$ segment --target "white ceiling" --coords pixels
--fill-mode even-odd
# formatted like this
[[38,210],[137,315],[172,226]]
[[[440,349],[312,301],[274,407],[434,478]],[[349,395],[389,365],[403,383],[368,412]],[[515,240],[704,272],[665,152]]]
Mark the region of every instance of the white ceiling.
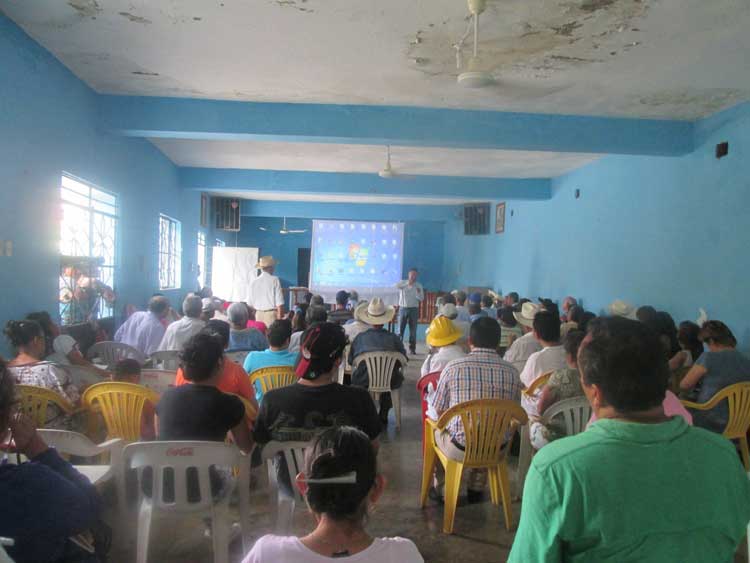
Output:
[[750,97],[750,3],[746,0],[492,0],[480,20],[480,66],[493,71],[500,83],[487,89],[469,90],[456,86],[456,55],[452,46],[465,31],[466,0],[2,0],[0,8],[98,92],[257,101],[376,104],[474,108],[552,113],[677,118],[701,117]]
[[[352,194],[309,194],[272,192],[262,191],[229,191],[215,192],[211,195],[235,198],[265,201],[285,201],[308,202],[379,204],[398,205],[458,205],[477,201],[476,198],[471,199],[458,197],[450,198],[396,196],[389,195],[385,196]],[[482,201],[486,201],[485,197]]]
[[[386,160],[386,146],[315,143],[291,143],[283,142],[152,139],[150,140],[178,166],[220,168],[375,173],[384,168]],[[595,160],[599,155],[572,153],[461,149],[427,147],[395,146],[391,148],[391,168],[400,175],[466,176],[500,178],[539,178],[556,177]]]

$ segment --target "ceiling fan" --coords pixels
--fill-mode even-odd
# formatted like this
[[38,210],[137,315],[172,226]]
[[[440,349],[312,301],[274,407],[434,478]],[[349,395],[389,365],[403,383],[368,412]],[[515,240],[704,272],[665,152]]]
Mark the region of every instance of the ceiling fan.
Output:
[[385,179],[396,179],[394,178],[411,180],[415,179],[415,175],[405,174],[401,173],[394,169],[391,164],[391,154],[390,147],[391,146],[387,145],[386,162],[385,167],[378,171],[378,177]]
[[[282,235],[291,234],[299,234],[307,232],[307,229],[287,229],[286,217],[284,217],[281,229],[277,232]],[[266,227],[259,227],[259,230],[266,232],[270,232],[270,229]]]

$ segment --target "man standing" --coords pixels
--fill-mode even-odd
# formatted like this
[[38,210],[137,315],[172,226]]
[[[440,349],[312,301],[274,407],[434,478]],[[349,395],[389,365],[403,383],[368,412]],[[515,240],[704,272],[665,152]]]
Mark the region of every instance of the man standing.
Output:
[[200,297],[194,294],[189,294],[183,302],[183,311],[184,317],[172,323],[168,326],[164,335],[158,348],[159,351],[182,351],[188,340],[203,329],[205,322],[200,318],[202,310],[202,301]]
[[400,291],[399,296],[399,315],[400,337],[403,343],[407,321],[409,326],[409,347],[412,354],[416,354],[416,336],[419,313],[419,307],[424,298],[424,292],[422,286],[417,281],[418,272],[416,268],[411,268],[408,273],[408,279],[397,283],[396,286]]
[[265,323],[268,327],[277,319],[283,318],[284,312],[284,299],[279,278],[273,275],[278,262],[271,256],[262,256],[256,266],[262,272],[251,284],[247,302],[256,309],[256,320]]

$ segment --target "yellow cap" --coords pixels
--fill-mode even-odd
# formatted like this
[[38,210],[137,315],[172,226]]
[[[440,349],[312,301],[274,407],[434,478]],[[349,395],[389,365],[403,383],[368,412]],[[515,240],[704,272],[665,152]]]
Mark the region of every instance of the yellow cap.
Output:
[[430,346],[445,346],[454,343],[463,337],[463,332],[448,318],[443,316],[439,316],[432,321],[428,330],[426,338],[427,342]]

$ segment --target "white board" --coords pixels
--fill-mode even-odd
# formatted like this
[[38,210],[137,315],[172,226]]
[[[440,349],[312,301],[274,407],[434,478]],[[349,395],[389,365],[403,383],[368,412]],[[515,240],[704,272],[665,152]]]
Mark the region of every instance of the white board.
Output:
[[250,247],[213,247],[212,270],[212,289],[214,296],[230,302],[246,301],[251,283],[257,276],[256,266],[259,256],[259,249]]

